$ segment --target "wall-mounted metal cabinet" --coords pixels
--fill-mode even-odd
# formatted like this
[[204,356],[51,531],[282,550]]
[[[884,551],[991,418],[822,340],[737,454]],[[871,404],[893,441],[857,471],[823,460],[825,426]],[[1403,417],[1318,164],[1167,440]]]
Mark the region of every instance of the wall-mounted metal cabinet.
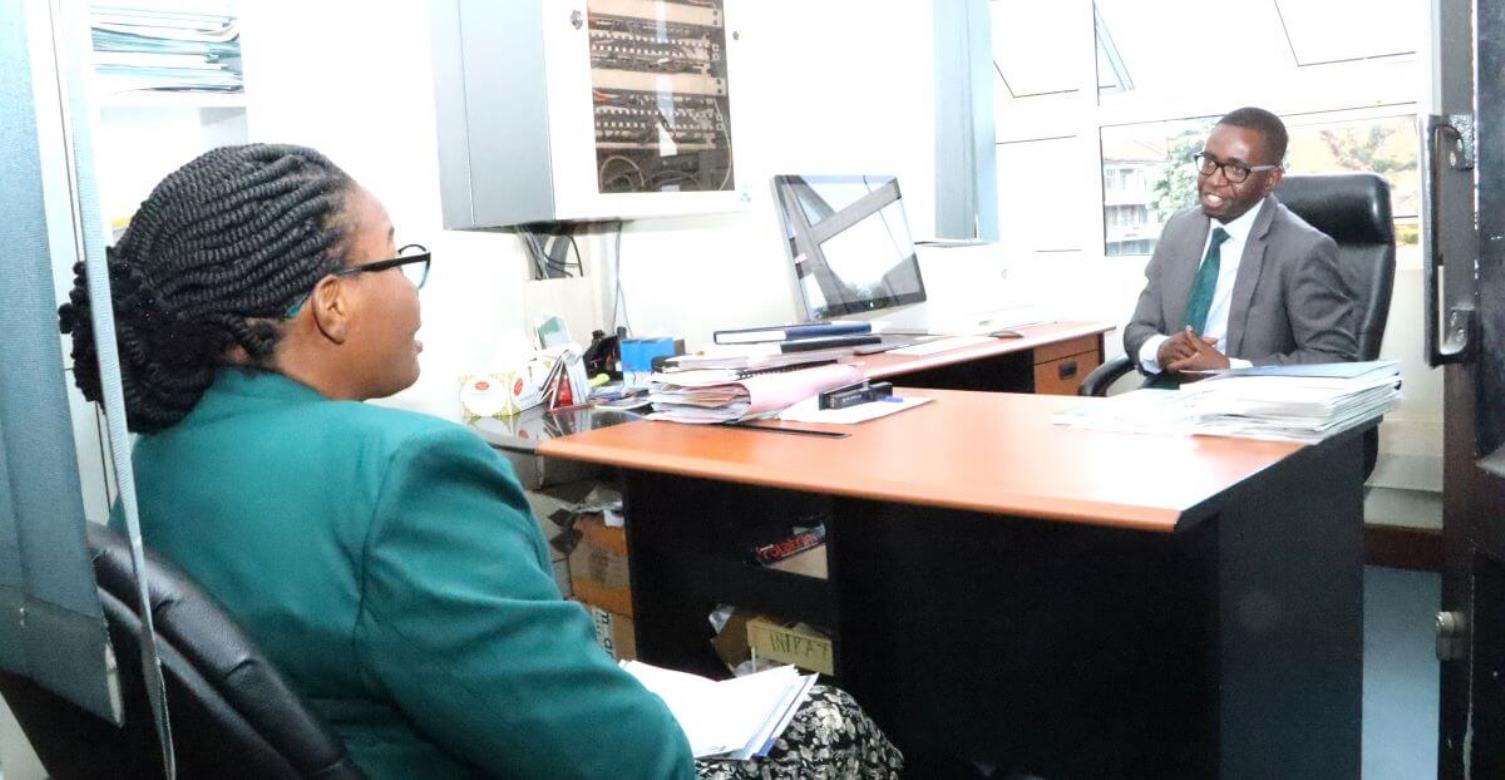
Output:
[[727,23],[722,0],[436,0],[433,27],[437,121],[444,223],[450,229],[485,229],[548,221],[604,220],[731,211],[747,201],[745,187],[734,171],[730,70],[737,36]]

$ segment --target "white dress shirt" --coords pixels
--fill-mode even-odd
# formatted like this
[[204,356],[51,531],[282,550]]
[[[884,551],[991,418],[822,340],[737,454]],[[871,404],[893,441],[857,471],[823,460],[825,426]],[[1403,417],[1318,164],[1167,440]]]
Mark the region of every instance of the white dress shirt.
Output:
[[[1204,262],[1214,227],[1222,227],[1230,236],[1220,245],[1220,263],[1217,281],[1202,336],[1217,339],[1216,349],[1226,355],[1226,340],[1233,288],[1249,232],[1266,202],[1262,200],[1257,205],[1227,224],[1210,219],[1208,234],[1204,240],[1202,256]],[[1162,370],[1158,362],[1158,349],[1170,337],[1163,334],[1148,338],[1142,345],[1139,354],[1140,364],[1147,373],[1156,374]],[[1250,367],[1253,362],[1229,356],[1230,367]]]

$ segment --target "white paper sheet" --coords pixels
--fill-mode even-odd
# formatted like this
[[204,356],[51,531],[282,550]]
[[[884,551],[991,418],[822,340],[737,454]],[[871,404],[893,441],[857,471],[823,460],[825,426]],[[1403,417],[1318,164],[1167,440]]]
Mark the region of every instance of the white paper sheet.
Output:
[[844,424],[854,424],[880,418],[922,405],[935,399],[914,396],[896,397],[892,400],[881,400],[864,403],[842,409],[824,410],[818,408],[819,396],[797,403],[777,415],[781,420],[795,422]]

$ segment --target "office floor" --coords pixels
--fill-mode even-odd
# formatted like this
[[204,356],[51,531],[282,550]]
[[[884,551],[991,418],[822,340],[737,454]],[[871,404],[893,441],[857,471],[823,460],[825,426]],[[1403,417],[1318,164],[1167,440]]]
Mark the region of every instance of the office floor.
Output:
[[1440,574],[1370,566],[1365,571],[1365,616],[1363,724],[1363,780],[1411,780],[1436,776],[1438,705],[1438,665],[1435,657],[1432,624],[1440,600]]
[[[1432,621],[1440,597],[1440,577],[1436,574],[1368,566],[1365,577],[1365,670],[1363,712],[1363,780],[1407,780],[1435,777],[1438,694],[1437,663],[1433,654]],[[27,780],[44,776],[39,767],[13,739],[11,745],[0,744],[0,757],[9,757],[0,768],[0,779]],[[0,707],[0,737],[20,735],[4,722],[10,715]]]

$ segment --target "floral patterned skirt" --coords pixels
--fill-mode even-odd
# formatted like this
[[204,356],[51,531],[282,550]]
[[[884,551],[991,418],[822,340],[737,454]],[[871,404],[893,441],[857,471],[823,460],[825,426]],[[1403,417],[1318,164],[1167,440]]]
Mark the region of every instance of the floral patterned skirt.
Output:
[[853,778],[884,780],[899,777],[903,762],[902,755],[847,692],[818,684],[765,758],[744,761],[704,759],[695,761],[698,777],[710,780],[783,780],[787,778],[830,780]]

